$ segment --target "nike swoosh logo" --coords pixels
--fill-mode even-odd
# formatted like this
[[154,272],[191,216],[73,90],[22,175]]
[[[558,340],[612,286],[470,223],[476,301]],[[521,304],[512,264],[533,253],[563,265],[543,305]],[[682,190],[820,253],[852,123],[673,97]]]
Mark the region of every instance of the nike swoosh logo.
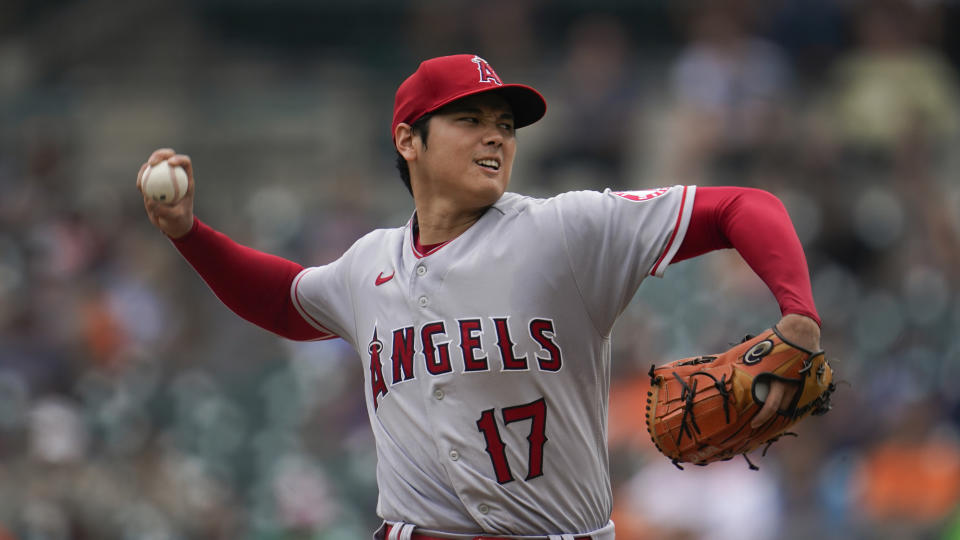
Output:
[[375,286],[379,286],[391,280],[395,276],[395,271],[388,276],[384,276],[381,271],[375,281]]

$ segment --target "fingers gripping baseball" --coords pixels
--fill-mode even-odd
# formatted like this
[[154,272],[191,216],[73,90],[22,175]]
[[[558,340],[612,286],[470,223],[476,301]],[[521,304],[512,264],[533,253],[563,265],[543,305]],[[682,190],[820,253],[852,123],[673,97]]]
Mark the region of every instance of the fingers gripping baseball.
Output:
[[[147,161],[141,166],[137,176],[137,187],[143,197],[145,209],[151,223],[171,238],[179,238],[188,233],[192,228],[194,219],[193,210],[194,181],[191,161],[189,156],[175,153],[173,149],[163,148],[153,152]],[[171,202],[162,201],[148,195],[144,188],[145,173],[151,168],[158,166],[165,161],[169,167],[181,167],[186,174],[187,181],[185,193]]]

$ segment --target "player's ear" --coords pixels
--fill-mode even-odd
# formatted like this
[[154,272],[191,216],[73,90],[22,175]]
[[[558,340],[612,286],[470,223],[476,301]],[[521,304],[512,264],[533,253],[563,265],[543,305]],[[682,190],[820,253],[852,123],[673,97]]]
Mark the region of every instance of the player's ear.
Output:
[[394,133],[394,140],[397,151],[408,161],[416,158],[416,147],[414,143],[414,136],[412,128],[409,124],[403,123],[399,123],[396,127]]

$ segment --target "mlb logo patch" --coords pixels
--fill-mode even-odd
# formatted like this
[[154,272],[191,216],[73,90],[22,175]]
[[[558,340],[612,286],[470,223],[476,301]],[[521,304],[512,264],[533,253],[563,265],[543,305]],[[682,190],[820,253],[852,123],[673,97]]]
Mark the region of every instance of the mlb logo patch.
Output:
[[647,190],[623,191],[613,191],[612,194],[634,202],[641,202],[655,198],[665,194],[669,191],[669,188],[662,188]]

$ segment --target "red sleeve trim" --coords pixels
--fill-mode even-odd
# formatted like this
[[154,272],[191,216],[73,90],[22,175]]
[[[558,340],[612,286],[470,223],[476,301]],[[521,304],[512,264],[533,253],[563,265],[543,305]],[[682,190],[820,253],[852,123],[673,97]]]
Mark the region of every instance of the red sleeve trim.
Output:
[[298,291],[300,282],[309,270],[309,269],[300,272],[296,278],[291,291],[293,300],[300,315],[319,331],[329,334],[314,339],[321,340],[332,339],[338,337],[335,333],[331,331],[309,313],[302,304]]
[[684,222],[684,217],[689,217],[687,212],[685,212],[687,203],[688,186],[684,186],[682,191],[681,202],[677,214],[675,225],[667,244],[660,256],[650,271],[650,276],[662,276],[665,268],[668,264],[663,263],[669,256],[674,255],[673,245]]

